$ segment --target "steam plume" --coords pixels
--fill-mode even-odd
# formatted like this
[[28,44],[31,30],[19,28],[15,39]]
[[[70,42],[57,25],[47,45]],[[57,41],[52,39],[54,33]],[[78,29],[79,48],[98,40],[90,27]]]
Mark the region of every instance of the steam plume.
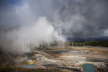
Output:
[[[16,5],[12,7],[10,6],[12,5],[10,5],[3,9],[2,10],[0,14],[2,16],[1,18],[1,22],[0,26],[1,24],[0,37],[0,45],[3,51],[11,53],[20,54],[27,52],[30,52],[32,48],[37,47],[41,44],[43,43],[47,43],[49,44],[53,42],[54,41],[64,41],[63,37],[60,35],[59,34],[55,29],[52,24],[47,18],[46,16],[41,16],[36,18],[30,9],[30,5],[29,2],[26,2],[24,3],[19,6],[20,5]],[[8,7],[9,9],[6,8]]]

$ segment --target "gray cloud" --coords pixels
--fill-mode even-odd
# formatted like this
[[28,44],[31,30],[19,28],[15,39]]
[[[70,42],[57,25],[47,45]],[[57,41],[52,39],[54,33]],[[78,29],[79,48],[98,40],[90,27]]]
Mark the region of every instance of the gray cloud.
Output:
[[35,15],[36,16],[45,16],[51,21],[53,21],[53,23],[56,29],[60,32],[66,37],[97,37],[104,36],[104,32],[108,29],[107,22],[108,24],[107,20],[108,22],[107,14],[108,16],[107,11],[108,13],[107,4],[108,4],[107,0],[49,0],[45,1],[41,0],[31,0],[30,3],[31,9]]
[[62,30],[63,28],[63,35],[64,33],[66,37],[96,37],[103,36],[104,31],[108,29],[108,21],[107,14],[108,16],[107,11],[108,13],[107,4],[108,2],[105,0],[69,0],[65,1],[61,0],[61,5],[62,3],[61,7],[59,7],[57,8],[58,12],[57,16],[60,17],[57,19],[60,19],[62,23],[60,26]]

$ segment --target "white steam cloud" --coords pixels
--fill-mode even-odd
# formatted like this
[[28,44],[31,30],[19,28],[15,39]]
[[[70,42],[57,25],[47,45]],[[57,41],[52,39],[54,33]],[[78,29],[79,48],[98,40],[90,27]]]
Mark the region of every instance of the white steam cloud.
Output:
[[41,44],[44,43],[49,44],[53,42],[54,41],[63,41],[62,36],[58,35],[58,33],[56,32],[51,24],[52,23],[49,23],[47,19],[44,17],[42,17],[38,19],[35,24],[34,24],[30,26],[24,27],[20,27],[19,29],[13,30],[9,32],[4,35],[5,36],[1,44],[2,47],[6,49],[4,50],[10,51],[8,52],[12,51],[10,52],[16,52],[20,53],[24,52],[28,52],[32,49],[31,48],[37,47]]
[[[3,16],[6,21],[5,17],[6,18],[9,17],[13,20],[6,19],[13,24],[11,24],[9,26],[8,28],[8,26],[1,29],[0,41],[0,45],[2,49],[6,52],[18,54],[22,54],[26,52],[30,52],[32,48],[38,47],[39,45],[44,43],[47,44],[53,43],[55,41],[65,41],[63,37],[56,31],[52,24],[47,18],[48,17],[41,16],[36,19],[35,18],[32,13],[32,11],[30,11],[29,4],[27,3],[23,4],[25,5],[17,6],[13,7],[12,10],[6,10],[8,11],[2,14],[5,16]],[[17,21],[14,21],[19,23],[17,28],[17,23],[14,24],[12,22],[15,20],[14,17],[16,18]],[[6,25],[9,23],[5,22],[3,22],[7,24]],[[13,14],[10,13],[13,12]],[[13,26],[16,25],[15,27]],[[9,13],[11,14],[8,14]],[[6,14],[8,15],[5,15]]]

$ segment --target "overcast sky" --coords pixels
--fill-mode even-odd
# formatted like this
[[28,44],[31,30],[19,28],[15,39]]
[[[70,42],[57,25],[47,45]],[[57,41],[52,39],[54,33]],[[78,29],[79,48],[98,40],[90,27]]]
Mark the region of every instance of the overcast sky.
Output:
[[32,22],[36,20],[40,17],[45,17],[52,23],[54,27],[57,31],[62,33],[65,37],[95,37],[104,36],[108,36],[108,1],[106,0],[0,0],[0,30],[7,30],[16,28],[22,26],[27,26],[31,25]]

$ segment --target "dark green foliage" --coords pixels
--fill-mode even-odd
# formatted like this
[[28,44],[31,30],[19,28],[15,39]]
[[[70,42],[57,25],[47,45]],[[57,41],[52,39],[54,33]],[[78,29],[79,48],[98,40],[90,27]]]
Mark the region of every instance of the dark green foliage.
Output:
[[76,46],[97,46],[108,47],[108,41],[85,41],[83,42],[69,42],[69,45]]

